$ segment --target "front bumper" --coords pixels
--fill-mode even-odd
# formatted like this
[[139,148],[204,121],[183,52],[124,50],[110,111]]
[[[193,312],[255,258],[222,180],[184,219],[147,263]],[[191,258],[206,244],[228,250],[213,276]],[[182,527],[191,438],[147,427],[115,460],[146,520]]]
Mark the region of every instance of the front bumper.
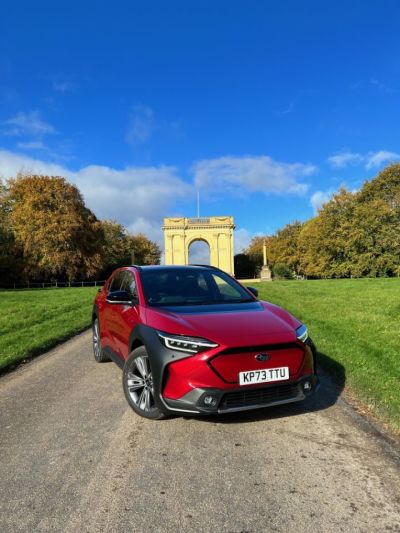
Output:
[[[300,380],[294,382],[286,382],[279,384],[274,383],[263,387],[244,387],[226,390],[218,389],[195,388],[178,400],[167,399],[161,397],[162,402],[167,411],[196,414],[214,414],[244,411],[295,402],[303,400],[315,392],[319,386],[319,381],[316,375],[303,376]],[[207,405],[207,397],[209,402],[212,397],[212,405]]]

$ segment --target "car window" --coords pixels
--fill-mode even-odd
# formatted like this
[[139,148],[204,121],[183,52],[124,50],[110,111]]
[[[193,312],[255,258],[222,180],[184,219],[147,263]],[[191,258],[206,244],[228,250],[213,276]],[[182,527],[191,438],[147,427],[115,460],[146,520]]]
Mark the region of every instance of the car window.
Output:
[[154,306],[181,305],[198,305],[243,302],[252,300],[247,291],[231,278],[222,272],[216,272],[202,268],[196,269],[192,267],[186,269],[180,268],[167,268],[160,270],[143,270],[140,275],[142,280],[142,285],[148,304]]
[[133,298],[137,298],[137,294],[136,283],[134,276],[131,272],[127,271],[125,271],[121,286],[121,290],[127,291],[129,295]]
[[108,290],[110,292],[117,291],[121,289],[122,282],[124,277],[125,271],[121,271],[116,274],[112,279],[109,285]]
[[223,300],[224,299],[230,300],[239,299],[243,299],[243,293],[238,290],[233,284],[229,284],[226,280],[216,273],[213,273],[212,276],[217,286],[219,292]]

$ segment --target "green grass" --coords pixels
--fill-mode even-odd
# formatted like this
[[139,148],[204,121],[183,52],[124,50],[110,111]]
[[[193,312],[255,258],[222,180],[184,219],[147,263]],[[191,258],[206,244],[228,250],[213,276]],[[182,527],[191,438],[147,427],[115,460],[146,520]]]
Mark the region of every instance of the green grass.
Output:
[[400,428],[400,279],[358,279],[356,280],[284,281],[257,284],[260,298],[268,300],[287,309],[304,322],[308,327],[311,335],[321,353],[320,364],[343,383],[368,408],[383,421],[388,423],[397,432]]
[[91,322],[91,311],[94,298],[97,291],[96,287],[87,287],[83,288],[77,288],[21,290],[14,291],[0,290],[0,371],[5,368],[31,356],[44,352],[58,343],[87,328]]
[[[400,279],[363,279],[358,280],[297,281],[264,283],[257,284],[261,298],[285,307],[308,325],[310,333],[321,353],[320,363],[378,416],[398,432],[400,425]],[[97,288],[78,288],[12,291],[0,291],[0,370],[31,356],[45,351],[61,341],[90,326],[92,304]]]

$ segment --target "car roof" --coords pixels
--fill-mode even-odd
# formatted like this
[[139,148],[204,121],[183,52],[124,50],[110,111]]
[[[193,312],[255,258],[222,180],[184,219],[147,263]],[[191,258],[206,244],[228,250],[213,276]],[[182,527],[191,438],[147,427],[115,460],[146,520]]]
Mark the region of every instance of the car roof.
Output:
[[210,265],[142,265],[144,266],[138,265],[133,265],[131,266],[140,270],[166,270],[164,269],[172,270],[193,269],[191,270],[205,269],[220,270]]

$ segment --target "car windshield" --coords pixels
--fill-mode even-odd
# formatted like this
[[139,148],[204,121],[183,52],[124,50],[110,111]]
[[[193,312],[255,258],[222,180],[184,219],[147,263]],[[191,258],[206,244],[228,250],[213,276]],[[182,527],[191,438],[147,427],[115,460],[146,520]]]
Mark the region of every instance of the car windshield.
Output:
[[204,268],[191,268],[176,268],[144,269],[140,272],[144,292],[147,303],[152,306],[202,305],[250,302],[255,300],[244,288],[223,272]]

